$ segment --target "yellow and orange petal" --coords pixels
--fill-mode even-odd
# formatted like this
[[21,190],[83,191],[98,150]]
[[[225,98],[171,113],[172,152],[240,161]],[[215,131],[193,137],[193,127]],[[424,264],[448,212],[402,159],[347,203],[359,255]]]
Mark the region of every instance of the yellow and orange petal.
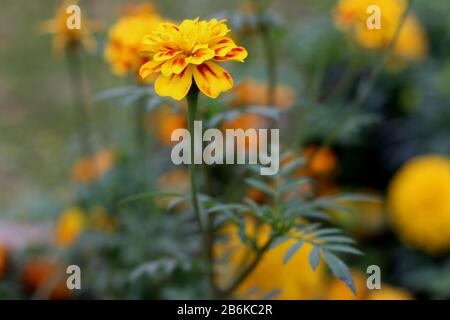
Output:
[[55,237],[55,241],[58,246],[62,247],[66,247],[70,246],[76,242],[81,234],[85,229],[87,222],[85,214],[80,208],[76,207],[72,207],[64,211],[60,217],[56,228]]
[[161,23],[154,32],[144,37],[141,44],[141,51],[152,58],[140,68],[140,77],[146,78],[155,73],[160,73],[155,83],[155,92],[161,96],[169,96],[176,100],[180,100],[185,97],[193,84],[193,80],[202,93],[211,98],[215,99],[222,93],[230,90],[233,86],[233,80],[228,72],[220,66],[217,62],[233,60],[243,62],[247,56],[247,51],[242,47],[237,46],[232,39],[225,37],[229,30],[224,20],[211,19],[210,21],[200,21],[198,18],[194,20],[185,20],[179,25],[171,23]]

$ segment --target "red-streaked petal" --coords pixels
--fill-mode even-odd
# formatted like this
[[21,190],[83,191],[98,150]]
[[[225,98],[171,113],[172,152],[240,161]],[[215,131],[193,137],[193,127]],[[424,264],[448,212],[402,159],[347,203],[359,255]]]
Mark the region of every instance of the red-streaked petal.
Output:
[[230,90],[233,86],[233,80],[228,72],[216,63],[208,61],[198,66],[192,66],[194,79],[199,89],[207,96],[214,99],[217,98],[220,93]]
[[164,97],[169,96],[176,100],[180,100],[184,98],[187,94],[192,84],[192,72],[191,68],[186,68],[179,74],[173,74],[169,76],[160,75],[155,82],[155,92],[159,95]]
[[152,60],[144,64],[140,67],[139,74],[143,79],[147,78],[151,73],[157,72],[161,70],[161,66],[162,66],[164,62],[156,61]]
[[218,61],[225,61],[234,60],[238,61],[243,62],[244,60],[248,55],[248,54],[245,48],[241,47],[235,47],[224,56],[223,57],[217,56],[214,59]]
[[182,54],[181,54],[176,57],[170,60],[164,62],[162,66],[161,71],[165,76],[168,76],[172,74],[179,74],[185,69],[189,62],[189,58]]

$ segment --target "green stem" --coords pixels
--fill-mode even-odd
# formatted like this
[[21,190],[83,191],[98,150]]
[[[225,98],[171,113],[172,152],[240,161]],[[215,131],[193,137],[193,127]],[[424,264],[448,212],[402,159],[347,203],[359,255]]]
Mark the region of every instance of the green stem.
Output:
[[195,218],[202,237],[202,241],[203,253],[207,270],[208,283],[212,294],[214,295],[216,290],[214,285],[213,262],[212,247],[214,240],[209,218],[206,221],[206,227],[203,222],[198,198],[195,164],[194,165],[195,149],[194,124],[197,114],[199,90],[197,86],[193,84],[187,96],[188,110],[188,129],[190,133],[191,144],[190,161],[189,168],[192,200],[192,202]]
[[82,155],[89,155],[92,151],[91,139],[92,137],[90,122],[85,99],[85,94],[82,76],[80,52],[68,49],[66,53],[66,60],[71,82],[74,105],[74,111],[80,137],[80,147]]

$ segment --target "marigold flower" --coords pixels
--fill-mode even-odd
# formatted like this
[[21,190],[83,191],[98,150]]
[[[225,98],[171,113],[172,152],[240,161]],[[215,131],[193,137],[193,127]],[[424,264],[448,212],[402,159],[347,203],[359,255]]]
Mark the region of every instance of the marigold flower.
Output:
[[193,77],[198,88],[207,96],[214,99],[218,97],[220,93],[230,90],[233,86],[233,80],[228,72],[215,62],[234,60],[243,62],[247,55],[247,51],[242,47],[237,46],[232,39],[226,36],[229,30],[224,20],[199,21],[198,18],[194,20],[185,20],[179,25],[171,23],[163,23],[158,26],[157,30],[143,39],[141,50],[150,56],[150,61],[143,65],[140,70],[140,77],[145,78],[154,73],[160,73],[155,83],[155,92],[161,96],[169,96],[176,100],[184,99],[191,87]]
[[108,34],[108,40],[104,54],[106,59],[111,65],[113,72],[118,75],[123,75],[130,71],[137,73],[139,69],[144,63],[148,61],[148,57],[145,57],[139,50],[143,37],[153,31],[163,20],[156,12],[153,6],[149,4],[145,4],[126,9],[127,14],[121,18],[118,22],[111,27]]
[[114,151],[108,148],[99,151],[92,156],[83,158],[75,163],[72,169],[71,177],[74,182],[86,184],[90,183],[97,179],[101,177],[113,167],[115,159]]
[[71,13],[67,13],[67,8],[72,5],[78,5],[78,0],[65,0],[61,6],[57,10],[54,19],[45,21],[40,25],[40,31],[54,35],[53,40],[53,49],[55,53],[59,55],[63,53],[65,49],[73,50],[75,51],[83,48],[88,51],[91,52],[95,51],[96,47],[96,42],[91,30],[96,30],[100,28],[98,22],[91,21],[86,19],[84,14],[80,14],[81,25],[81,29],[69,29],[66,24]]
[[[370,49],[383,50],[388,46],[395,34],[403,14],[406,9],[406,1],[402,0],[379,0],[375,2],[371,0],[340,0],[335,10],[334,19],[336,26],[341,30],[351,35],[362,47]],[[393,52],[395,56],[411,60],[421,59],[426,55],[427,49],[427,41],[425,33],[418,19],[413,13],[409,13],[401,29],[396,42],[393,48]],[[371,5],[377,5],[381,11],[381,28],[372,30],[367,27],[367,18],[368,20],[367,8]]]
[[[308,244],[304,244],[302,248],[294,255],[288,263],[284,264],[283,259],[289,247],[293,244],[295,240],[291,240],[279,245],[271,249],[266,253],[253,271],[243,282],[235,292],[236,297],[243,298],[260,298],[264,295],[279,290],[279,294],[274,298],[293,300],[310,299],[319,298],[323,293],[325,278],[325,270],[324,266],[321,262],[314,272],[310,266],[307,258],[312,247]],[[234,275],[244,257],[254,258],[254,253],[249,247],[242,243],[238,235],[238,231],[236,225],[229,225],[222,230],[223,234],[230,238],[226,243],[216,244],[214,250],[215,256],[219,259],[225,255],[229,259],[227,264],[216,265],[216,269],[217,281],[220,286],[227,286],[231,280],[229,275]],[[270,228],[266,225],[257,227],[253,220],[249,220],[247,224],[247,234],[252,237],[256,236],[258,242],[262,244],[266,242],[270,234]],[[258,293],[252,294],[256,289],[258,289]]]
[[414,296],[409,292],[403,289],[391,286],[386,284],[382,284],[380,290],[371,290],[368,295],[367,300],[414,300]]
[[[261,83],[253,79],[248,79],[239,83],[233,90],[233,99],[230,105],[234,107],[249,106],[263,106],[267,105],[269,90],[267,84]],[[281,109],[287,109],[293,106],[296,100],[296,95],[293,89],[286,85],[278,85],[275,89],[274,105]]]
[[415,158],[406,163],[396,174],[390,184],[388,192],[388,204],[390,219],[396,232],[404,241],[412,246],[434,254],[444,253],[450,251],[450,158],[446,156],[434,155],[428,155]]
[[72,207],[64,211],[60,217],[56,229],[55,240],[57,244],[62,247],[67,247],[71,245],[76,242],[78,238],[85,228],[86,224],[86,217],[84,212],[80,208],[76,207]]
[[66,275],[65,270],[62,265],[52,258],[42,257],[44,258],[33,258],[27,261],[25,264],[22,275],[22,281],[27,292],[32,295],[40,288],[47,288],[50,290],[49,295],[49,299],[56,300],[60,300],[69,298],[70,292],[66,284]]

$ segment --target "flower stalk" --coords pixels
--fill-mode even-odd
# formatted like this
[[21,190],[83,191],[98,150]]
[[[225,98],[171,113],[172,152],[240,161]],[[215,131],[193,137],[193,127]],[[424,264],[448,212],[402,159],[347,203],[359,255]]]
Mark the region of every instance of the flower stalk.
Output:
[[83,156],[91,154],[92,150],[92,138],[90,120],[87,109],[87,107],[81,69],[82,68],[81,61],[80,52],[69,47],[66,52],[66,57],[68,72],[70,77],[73,97],[75,118],[78,126],[81,153]]
[[194,161],[196,147],[195,149],[194,123],[197,115],[199,91],[198,87],[194,83],[187,94],[188,112],[188,128],[190,135],[191,148],[189,169],[191,190],[192,204],[195,217],[202,239],[202,249],[206,267],[207,277],[208,277],[211,294],[214,295],[216,290],[214,286],[212,244],[213,246],[214,238],[210,224],[210,219],[206,219],[205,224],[202,218],[200,205],[198,199],[197,178]]

